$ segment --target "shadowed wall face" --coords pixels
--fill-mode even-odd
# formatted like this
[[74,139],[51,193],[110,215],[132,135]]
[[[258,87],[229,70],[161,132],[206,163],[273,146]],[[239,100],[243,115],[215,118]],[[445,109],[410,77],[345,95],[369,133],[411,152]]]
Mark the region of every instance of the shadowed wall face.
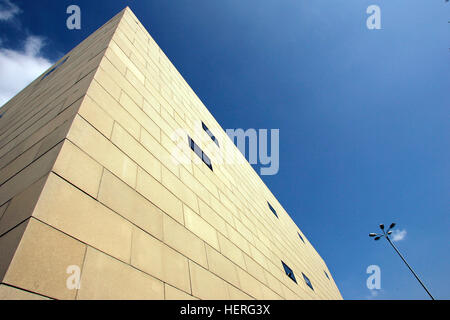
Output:
[[[40,299],[48,297],[66,299],[73,299],[77,293],[67,290],[65,283],[67,263],[81,263],[84,256],[84,245],[32,217],[34,209],[51,172],[55,172],[57,159],[63,156],[67,135],[74,118],[78,112],[106,49],[116,29],[121,16],[119,14],[107,24],[98,30],[55,64],[58,68],[52,67],[1,108],[0,129],[0,254],[0,299]],[[69,242],[76,242],[79,250],[72,251],[72,244],[65,246]],[[34,292],[21,291],[15,287]]]
[[[128,7],[64,57],[57,69],[40,77],[6,105],[4,115],[0,120],[0,184],[0,248],[8,253],[0,260],[0,298],[113,299],[342,299],[340,294],[324,262],[249,164],[244,161],[229,163],[222,158],[242,159],[242,155]],[[217,141],[201,127],[204,123]]]

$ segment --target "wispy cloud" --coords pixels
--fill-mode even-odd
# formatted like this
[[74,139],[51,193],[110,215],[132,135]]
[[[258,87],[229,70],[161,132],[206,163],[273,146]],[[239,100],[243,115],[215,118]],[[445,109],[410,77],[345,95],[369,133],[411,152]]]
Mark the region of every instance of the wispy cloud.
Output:
[[14,4],[9,0],[0,0],[0,21],[7,21],[11,20],[17,15],[21,13],[21,9],[15,4]]
[[[37,36],[27,36],[21,48],[13,50],[6,47],[7,39],[5,33],[0,40],[0,107],[4,105],[8,100],[25,87],[39,75],[51,66],[53,63],[42,55],[42,49],[45,45],[45,38]],[[0,0],[0,23],[13,22],[20,26],[20,19],[15,19],[22,11],[17,5],[8,0]],[[24,32],[20,27],[18,31]]]
[[404,230],[394,230],[391,236],[392,241],[394,241],[395,242],[404,240],[407,234],[407,232],[404,228]]
[[12,50],[0,47],[0,106],[1,106],[32,81],[52,65],[52,63],[41,55],[41,50],[45,44],[43,37],[29,36],[25,41],[21,50]]

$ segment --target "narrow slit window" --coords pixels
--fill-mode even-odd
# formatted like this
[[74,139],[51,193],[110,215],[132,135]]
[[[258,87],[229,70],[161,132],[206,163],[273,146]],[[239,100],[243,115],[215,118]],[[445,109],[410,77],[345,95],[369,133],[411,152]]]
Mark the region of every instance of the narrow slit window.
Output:
[[189,137],[189,143],[190,147],[199,158],[203,160],[203,152],[195,142]]
[[56,70],[67,61],[69,57],[66,57],[66,58],[56,65],[42,77],[41,81],[43,80]]
[[203,152],[202,158],[203,162],[212,170],[212,166],[210,158],[204,153]]
[[288,277],[293,281],[296,283],[297,283],[294,273],[291,268],[290,268],[282,261],[281,261],[285,272]]
[[304,243],[305,243],[304,239],[298,231],[298,235],[299,237],[303,242]]
[[202,123],[202,127],[204,130],[212,140],[213,141],[215,142],[218,147],[220,147],[217,139],[212,133],[209,129],[204,123],[203,121]]
[[314,289],[310,280],[303,272],[302,274],[305,282],[314,292]]
[[268,201],[267,203],[268,205],[270,210],[271,210],[274,215],[278,218],[278,215],[276,211]]
[[213,169],[212,164],[210,159],[192,139],[188,136],[188,143],[190,147],[199,158],[213,171]]
[[326,276],[329,281],[330,279],[328,273],[325,271],[324,270],[325,276]]

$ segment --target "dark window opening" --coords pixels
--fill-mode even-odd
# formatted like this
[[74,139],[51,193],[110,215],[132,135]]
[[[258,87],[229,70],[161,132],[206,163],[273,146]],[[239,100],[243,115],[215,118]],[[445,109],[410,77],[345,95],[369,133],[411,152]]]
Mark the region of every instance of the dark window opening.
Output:
[[188,142],[190,147],[199,158],[213,171],[213,169],[212,164],[210,159],[200,148],[188,135]]
[[303,241],[304,244],[305,242],[303,238],[299,232],[298,233],[299,238]]
[[212,170],[212,164],[210,159],[204,152],[202,158],[202,159],[205,164]]
[[281,261],[285,272],[286,274],[290,279],[296,283],[297,283],[295,276],[292,270],[293,269],[291,269],[282,261]]
[[208,135],[216,144],[219,148],[220,147],[217,139],[212,133],[206,125],[202,122],[202,127],[204,130]]
[[325,271],[324,272],[328,280],[330,280],[328,273]]
[[43,80],[47,77],[62,65],[68,60],[68,58],[67,56],[64,60],[59,63],[44,75],[41,80]]
[[203,152],[195,142],[190,138],[187,139],[189,139],[189,143],[191,148],[197,156],[201,159],[203,158]]
[[311,282],[308,277],[304,274],[302,273],[305,283],[313,290],[314,290],[314,289]]
[[270,210],[271,210],[274,215],[278,218],[278,215],[276,211],[271,205],[269,202],[267,202]]

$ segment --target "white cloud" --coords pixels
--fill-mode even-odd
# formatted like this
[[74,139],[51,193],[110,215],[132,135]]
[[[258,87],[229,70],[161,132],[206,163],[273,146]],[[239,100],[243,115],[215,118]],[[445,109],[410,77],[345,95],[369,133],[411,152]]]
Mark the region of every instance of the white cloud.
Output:
[[405,230],[394,230],[391,236],[392,241],[394,241],[395,242],[404,240],[407,234],[407,231]]
[[21,12],[20,8],[9,0],[0,0],[0,21],[7,21],[11,20],[17,15]]
[[53,64],[41,55],[41,50],[45,43],[42,37],[33,36],[29,36],[25,42],[22,50],[12,50],[0,47],[0,106],[1,106],[41,74]]

